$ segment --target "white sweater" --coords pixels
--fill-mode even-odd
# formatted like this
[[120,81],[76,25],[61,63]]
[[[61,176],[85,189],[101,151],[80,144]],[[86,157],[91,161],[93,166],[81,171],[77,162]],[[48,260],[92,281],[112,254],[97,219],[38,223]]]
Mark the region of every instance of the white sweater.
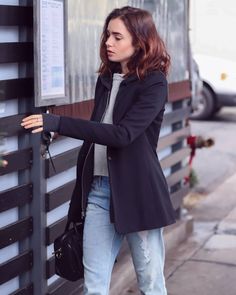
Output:
[[[102,145],[98,144],[94,144],[94,175],[99,175],[108,176],[107,158],[106,156],[107,146]],[[112,117],[113,113],[113,109],[120,84],[124,78],[123,79],[124,74],[114,73],[113,75],[112,88],[111,90],[109,104],[102,122],[104,123],[108,123],[112,124],[113,122]]]

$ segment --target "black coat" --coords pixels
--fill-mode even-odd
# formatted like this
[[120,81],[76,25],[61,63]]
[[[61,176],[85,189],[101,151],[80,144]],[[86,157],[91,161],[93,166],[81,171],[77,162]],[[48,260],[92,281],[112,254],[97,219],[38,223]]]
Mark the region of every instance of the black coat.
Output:
[[[102,144],[107,146],[107,156],[108,168],[111,191],[110,219],[119,233],[126,233],[162,227],[175,222],[175,213],[171,203],[167,184],[158,159],[156,149],[168,92],[168,85],[165,76],[159,71],[153,71],[140,81],[137,76],[131,76],[123,80],[120,85],[113,111],[113,124],[100,123],[106,107],[113,79],[101,75],[97,81],[95,93],[95,106],[90,121],[81,119],[75,119],[67,117],[60,117],[57,130],[59,134],[84,140],[83,144],[79,153],[77,165],[77,176],[75,188],[72,197],[68,214],[69,219],[80,222],[85,211],[87,199],[93,177],[94,153],[94,143]],[[44,116],[45,129],[49,130],[54,116]]]

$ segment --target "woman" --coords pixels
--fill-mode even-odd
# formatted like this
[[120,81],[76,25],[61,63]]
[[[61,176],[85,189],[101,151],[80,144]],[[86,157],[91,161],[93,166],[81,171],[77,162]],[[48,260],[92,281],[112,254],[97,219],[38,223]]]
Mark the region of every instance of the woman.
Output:
[[55,131],[62,135],[84,140],[78,157],[76,185],[71,200],[68,218],[74,221],[84,221],[84,294],[108,294],[112,269],[124,236],[127,238],[136,272],[140,291],[147,295],[162,295],[167,294],[163,270],[165,254],[163,238],[163,227],[175,222],[175,213],[171,204],[168,188],[156,152],[159,134],[168,92],[166,76],[170,62],[170,58],[163,42],[157,32],[152,18],[149,12],[129,6],[113,10],[106,19],[102,35],[100,48],[101,64],[95,92],[95,105],[90,121],[46,114],[40,115],[32,115],[24,119],[22,125],[26,128],[36,128],[31,132]]

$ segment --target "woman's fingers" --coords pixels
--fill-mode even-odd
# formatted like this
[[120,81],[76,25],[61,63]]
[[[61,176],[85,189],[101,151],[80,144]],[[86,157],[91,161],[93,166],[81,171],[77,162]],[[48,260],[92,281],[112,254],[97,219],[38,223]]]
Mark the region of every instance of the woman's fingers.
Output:
[[39,114],[33,114],[35,115],[31,115],[26,117],[22,119],[23,122],[33,119],[38,118]]
[[22,123],[25,124],[23,123],[34,122],[39,122],[39,120],[42,124],[42,115],[40,114],[36,114],[38,115],[31,115],[27,117],[23,118]]
[[32,129],[32,133],[36,133],[44,131],[43,130],[43,128],[41,127],[33,130]]
[[42,127],[42,122],[26,122],[28,123],[20,124],[26,129],[37,127]]
[[39,128],[35,129],[31,132],[34,133],[35,133],[43,131],[43,118],[41,114],[37,114],[39,115],[31,115],[23,119],[21,125],[22,126],[26,129],[37,127],[41,127]]

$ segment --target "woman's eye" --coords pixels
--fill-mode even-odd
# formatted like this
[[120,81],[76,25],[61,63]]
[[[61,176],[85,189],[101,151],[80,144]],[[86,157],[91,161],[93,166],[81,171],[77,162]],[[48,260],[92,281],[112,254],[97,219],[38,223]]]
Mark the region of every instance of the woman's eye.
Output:
[[115,37],[116,40],[118,41],[122,39],[122,38]]

